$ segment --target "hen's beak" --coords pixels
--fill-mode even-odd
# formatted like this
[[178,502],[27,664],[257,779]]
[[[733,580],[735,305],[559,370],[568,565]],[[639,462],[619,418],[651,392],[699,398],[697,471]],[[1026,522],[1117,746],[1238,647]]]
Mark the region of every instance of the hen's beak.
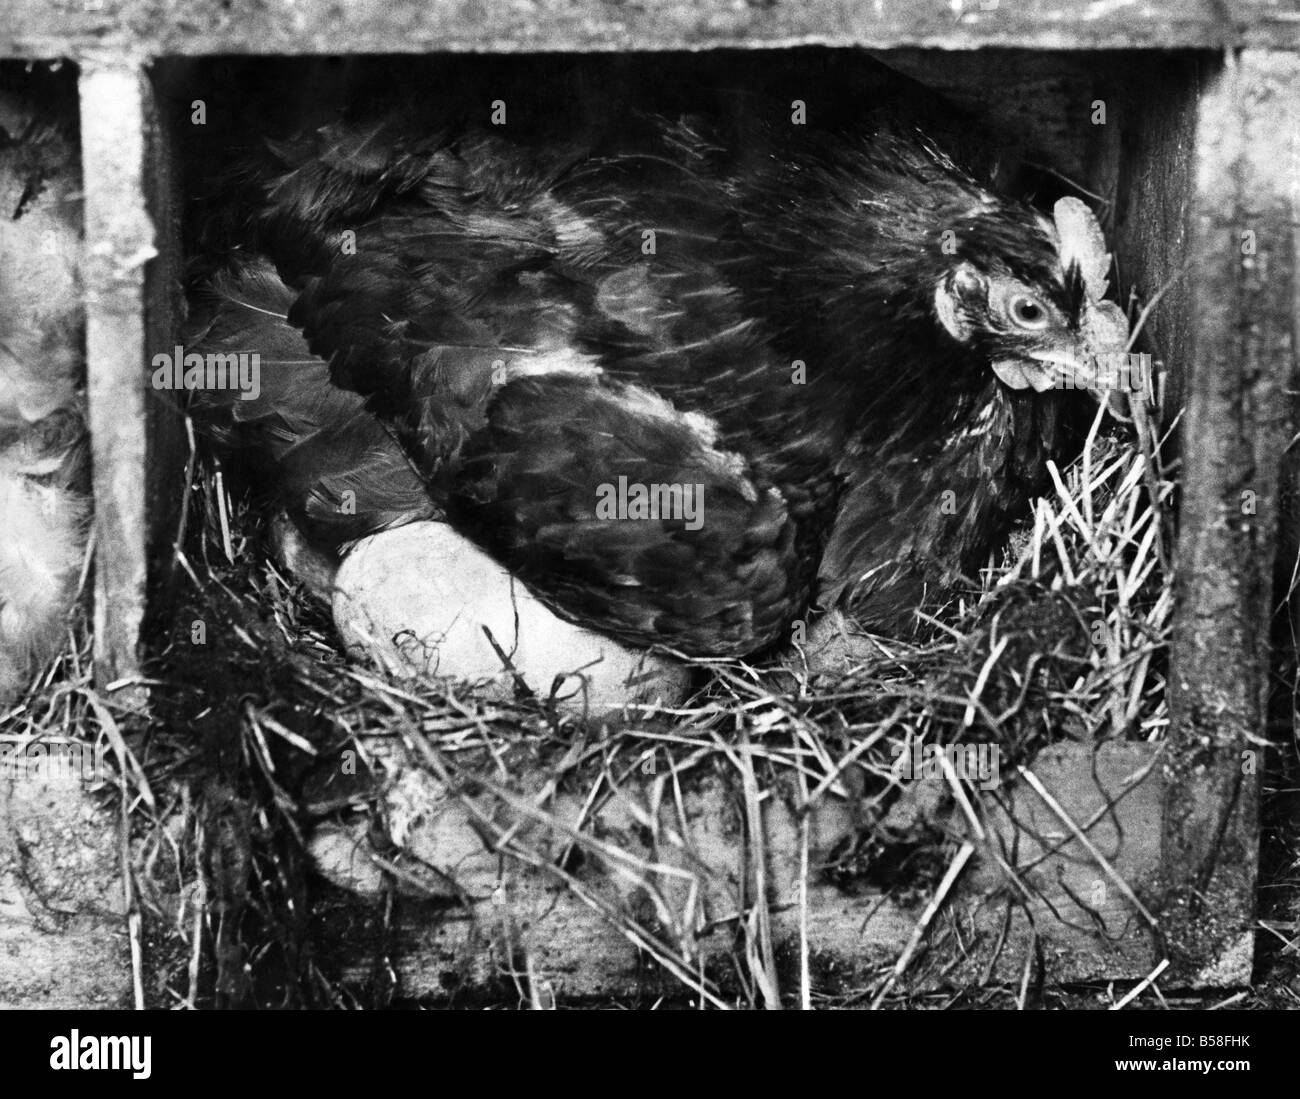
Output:
[[1127,389],[1127,371],[1110,368],[1126,353],[1128,341],[1128,324],[1123,312],[1114,302],[1094,302],[1088,304],[1078,338],[1070,343],[1042,350],[1028,352],[1027,358],[993,363],[994,373],[1008,386],[1015,389],[1034,388],[1038,393],[1053,388],[1064,388],[1090,391],[1099,401],[1114,405],[1114,395]]
[[1030,352],[1029,357],[1044,365],[1044,372],[1056,381],[1057,386],[1079,389],[1102,390],[1109,388],[1106,372],[1098,370],[1095,360],[1091,362],[1086,350],[1080,349]]
[[1028,359],[1006,360],[992,364],[995,374],[1008,386],[1015,389],[1032,388],[1040,393],[1053,388],[1077,389],[1095,392],[1103,391],[1111,387],[1106,372],[1098,370],[1082,348],[1062,347],[1028,353]]

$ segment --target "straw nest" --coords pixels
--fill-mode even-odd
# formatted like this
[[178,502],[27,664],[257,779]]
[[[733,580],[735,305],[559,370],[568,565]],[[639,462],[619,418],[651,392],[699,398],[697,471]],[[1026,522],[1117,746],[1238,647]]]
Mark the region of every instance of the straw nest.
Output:
[[[912,643],[845,632],[832,659],[797,648],[779,662],[695,661],[699,688],[680,708],[641,707],[615,722],[587,723],[533,694],[511,703],[489,702],[446,682],[397,679],[349,660],[338,645],[327,607],[264,552],[265,517],[232,493],[218,461],[196,454],[169,613],[152,623],[154,659],[148,713],[91,687],[84,624],[61,658],[2,720],[5,734],[30,736],[55,726],[111,739],[111,783],[132,811],[124,845],[134,909],[156,933],[144,982],[149,1000],[187,1003],[353,1003],[373,997],[312,948],[322,914],[343,903],[319,878],[384,905],[414,895],[465,909],[491,898],[468,895],[458,864],[476,888],[503,858],[571,895],[630,940],[694,1001],[718,1004],[813,999],[806,956],[793,979],[774,955],[772,881],[763,883],[762,839],[775,802],[804,844],[771,875],[806,898],[813,881],[845,890],[877,890],[932,911],[960,870],[964,847],[951,822],[984,820],[1000,793],[947,768],[940,784],[901,782],[898,763],[928,745],[996,744],[1003,776],[1054,742],[1160,738],[1167,723],[1164,677],[1172,602],[1169,567],[1171,472],[1158,463],[1158,439],[1144,414],[1131,429],[1098,415],[1079,460],[1051,474],[1054,491],[1040,499],[1008,548],[931,620],[927,640]],[[746,839],[740,869],[720,864],[735,852],[702,848],[686,805],[719,788],[726,792]],[[902,995],[896,979],[912,962],[929,921],[921,919],[903,958],[886,959],[854,994],[880,1000]],[[497,975],[534,1004],[547,998],[526,949]],[[699,935],[730,921],[729,966],[700,966]],[[821,851],[809,847],[804,823],[829,806],[844,835]],[[429,849],[430,821],[445,858]]]

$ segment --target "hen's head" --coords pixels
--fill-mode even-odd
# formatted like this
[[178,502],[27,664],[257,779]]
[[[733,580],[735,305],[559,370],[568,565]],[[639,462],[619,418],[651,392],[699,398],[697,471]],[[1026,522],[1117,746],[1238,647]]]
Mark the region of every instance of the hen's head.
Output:
[[935,287],[934,304],[939,321],[951,336],[989,363],[1000,381],[1014,389],[1072,388],[1088,390],[1101,399],[1104,392],[1116,388],[1123,373],[1113,369],[1115,358],[1127,349],[1129,331],[1122,309],[1104,298],[1110,261],[1102,232],[1092,212],[1078,199],[1068,198],[1056,202],[1053,223],[1040,216],[1012,231],[1007,221],[973,223],[968,237],[979,246],[963,250]]

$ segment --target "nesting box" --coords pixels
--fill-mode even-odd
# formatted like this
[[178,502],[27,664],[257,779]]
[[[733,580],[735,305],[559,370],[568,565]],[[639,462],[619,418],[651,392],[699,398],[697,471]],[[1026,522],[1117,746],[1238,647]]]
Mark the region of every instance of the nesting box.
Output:
[[[1113,240],[1123,281],[1151,303],[1148,336],[1170,371],[1166,408],[1182,408],[1176,628],[1169,675],[1172,724],[1162,743],[1117,745],[1099,763],[1090,750],[1059,751],[1042,775],[1057,800],[1085,817],[1112,800],[1131,807],[1098,842],[1119,872],[1141,883],[1141,898],[1113,897],[1120,934],[1099,938],[1085,927],[1056,934],[1052,978],[1142,978],[1169,959],[1172,978],[1190,984],[1240,984],[1249,977],[1258,843],[1256,757],[1267,740],[1269,668],[1290,658],[1270,645],[1270,628],[1285,601],[1298,541],[1289,509],[1297,331],[1296,223],[1300,213],[1300,12],[1295,2],[1233,5],[1165,0],[1134,6],[1061,0],[963,0],[915,5],[876,0],[740,5],[713,0],[675,0],[627,6],[579,0],[550,4],[360,2],[340,5],[271,0],[241,12],[219,2],[96,0],[56,7],[36,0],[12,0],[0,26],[0,58],[68,60],[78,74],[85,195],[86,344],[97,529],[96,657],[104,684],[130,684],[141,668],[141,625],[151,602],[165,601],[176,516],[185,487],[180,417],[148,387],[150,356],[175,345],[180,315],[180,180],[203,166],[185,162],[192,108],[219,75],[227,94],[252,102],[261,75],[274,67],[283,81],[343,52],[406,73],[570,64],[578,53],[615,68],[624,94],[665,81],[675,66],[716,67],[720,78],[777,65],[790,73],[850,73],[842,88],[870,88],[879,64],[913,82],[922,93],[977,116],[1005,146],[1113,204]],[[889,911],[863,933],[863,906],[817,897],[817,925],[838,957],[904,944],[912,924]],[[636,967],[608,959],[631,948],[574,904],[563,914],[574,943],[606,952],[606,962],[571,973],[575,992],[607,995]],[[439,972],[474,936],[416,931],[401,970],[409,992],[437,994]]]

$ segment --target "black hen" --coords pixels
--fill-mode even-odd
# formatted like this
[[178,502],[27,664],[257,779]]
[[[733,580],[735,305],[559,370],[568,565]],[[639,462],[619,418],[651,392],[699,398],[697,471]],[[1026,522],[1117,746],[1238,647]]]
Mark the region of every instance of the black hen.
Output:
[[[1076,199],[1058,203],[1055,221],[985,190],[917,132],[877,131],[845,141],[781,126],[736,151],[693,121],[652,119],[617,144],[534,148],[478,132],[413,137],[394,126],[327,127],[306,140],[274,146],[275,164],[255,177],[228,269],[208,284],[201,350],[260,352],[263,390],[258,400],[201,399],[268,459],[283,501],[316,541],[334,545],[410,519],[441,516],[496,557],[563,616],[637,645],[664,644],[691,654],[748,654],[775,643],[811,607],[848,603],[866,625],[892,630],[909,619],[931,589],[971,574],[1005,535],[1060,445],[1061,385],[1092,386],[1094,355],[1122,350],[1128,330],[1117,306],[1101,302],[1108,258],[1094,219]],[[701,486],[702,517],[613,518],[599,506],[617,485]]]

